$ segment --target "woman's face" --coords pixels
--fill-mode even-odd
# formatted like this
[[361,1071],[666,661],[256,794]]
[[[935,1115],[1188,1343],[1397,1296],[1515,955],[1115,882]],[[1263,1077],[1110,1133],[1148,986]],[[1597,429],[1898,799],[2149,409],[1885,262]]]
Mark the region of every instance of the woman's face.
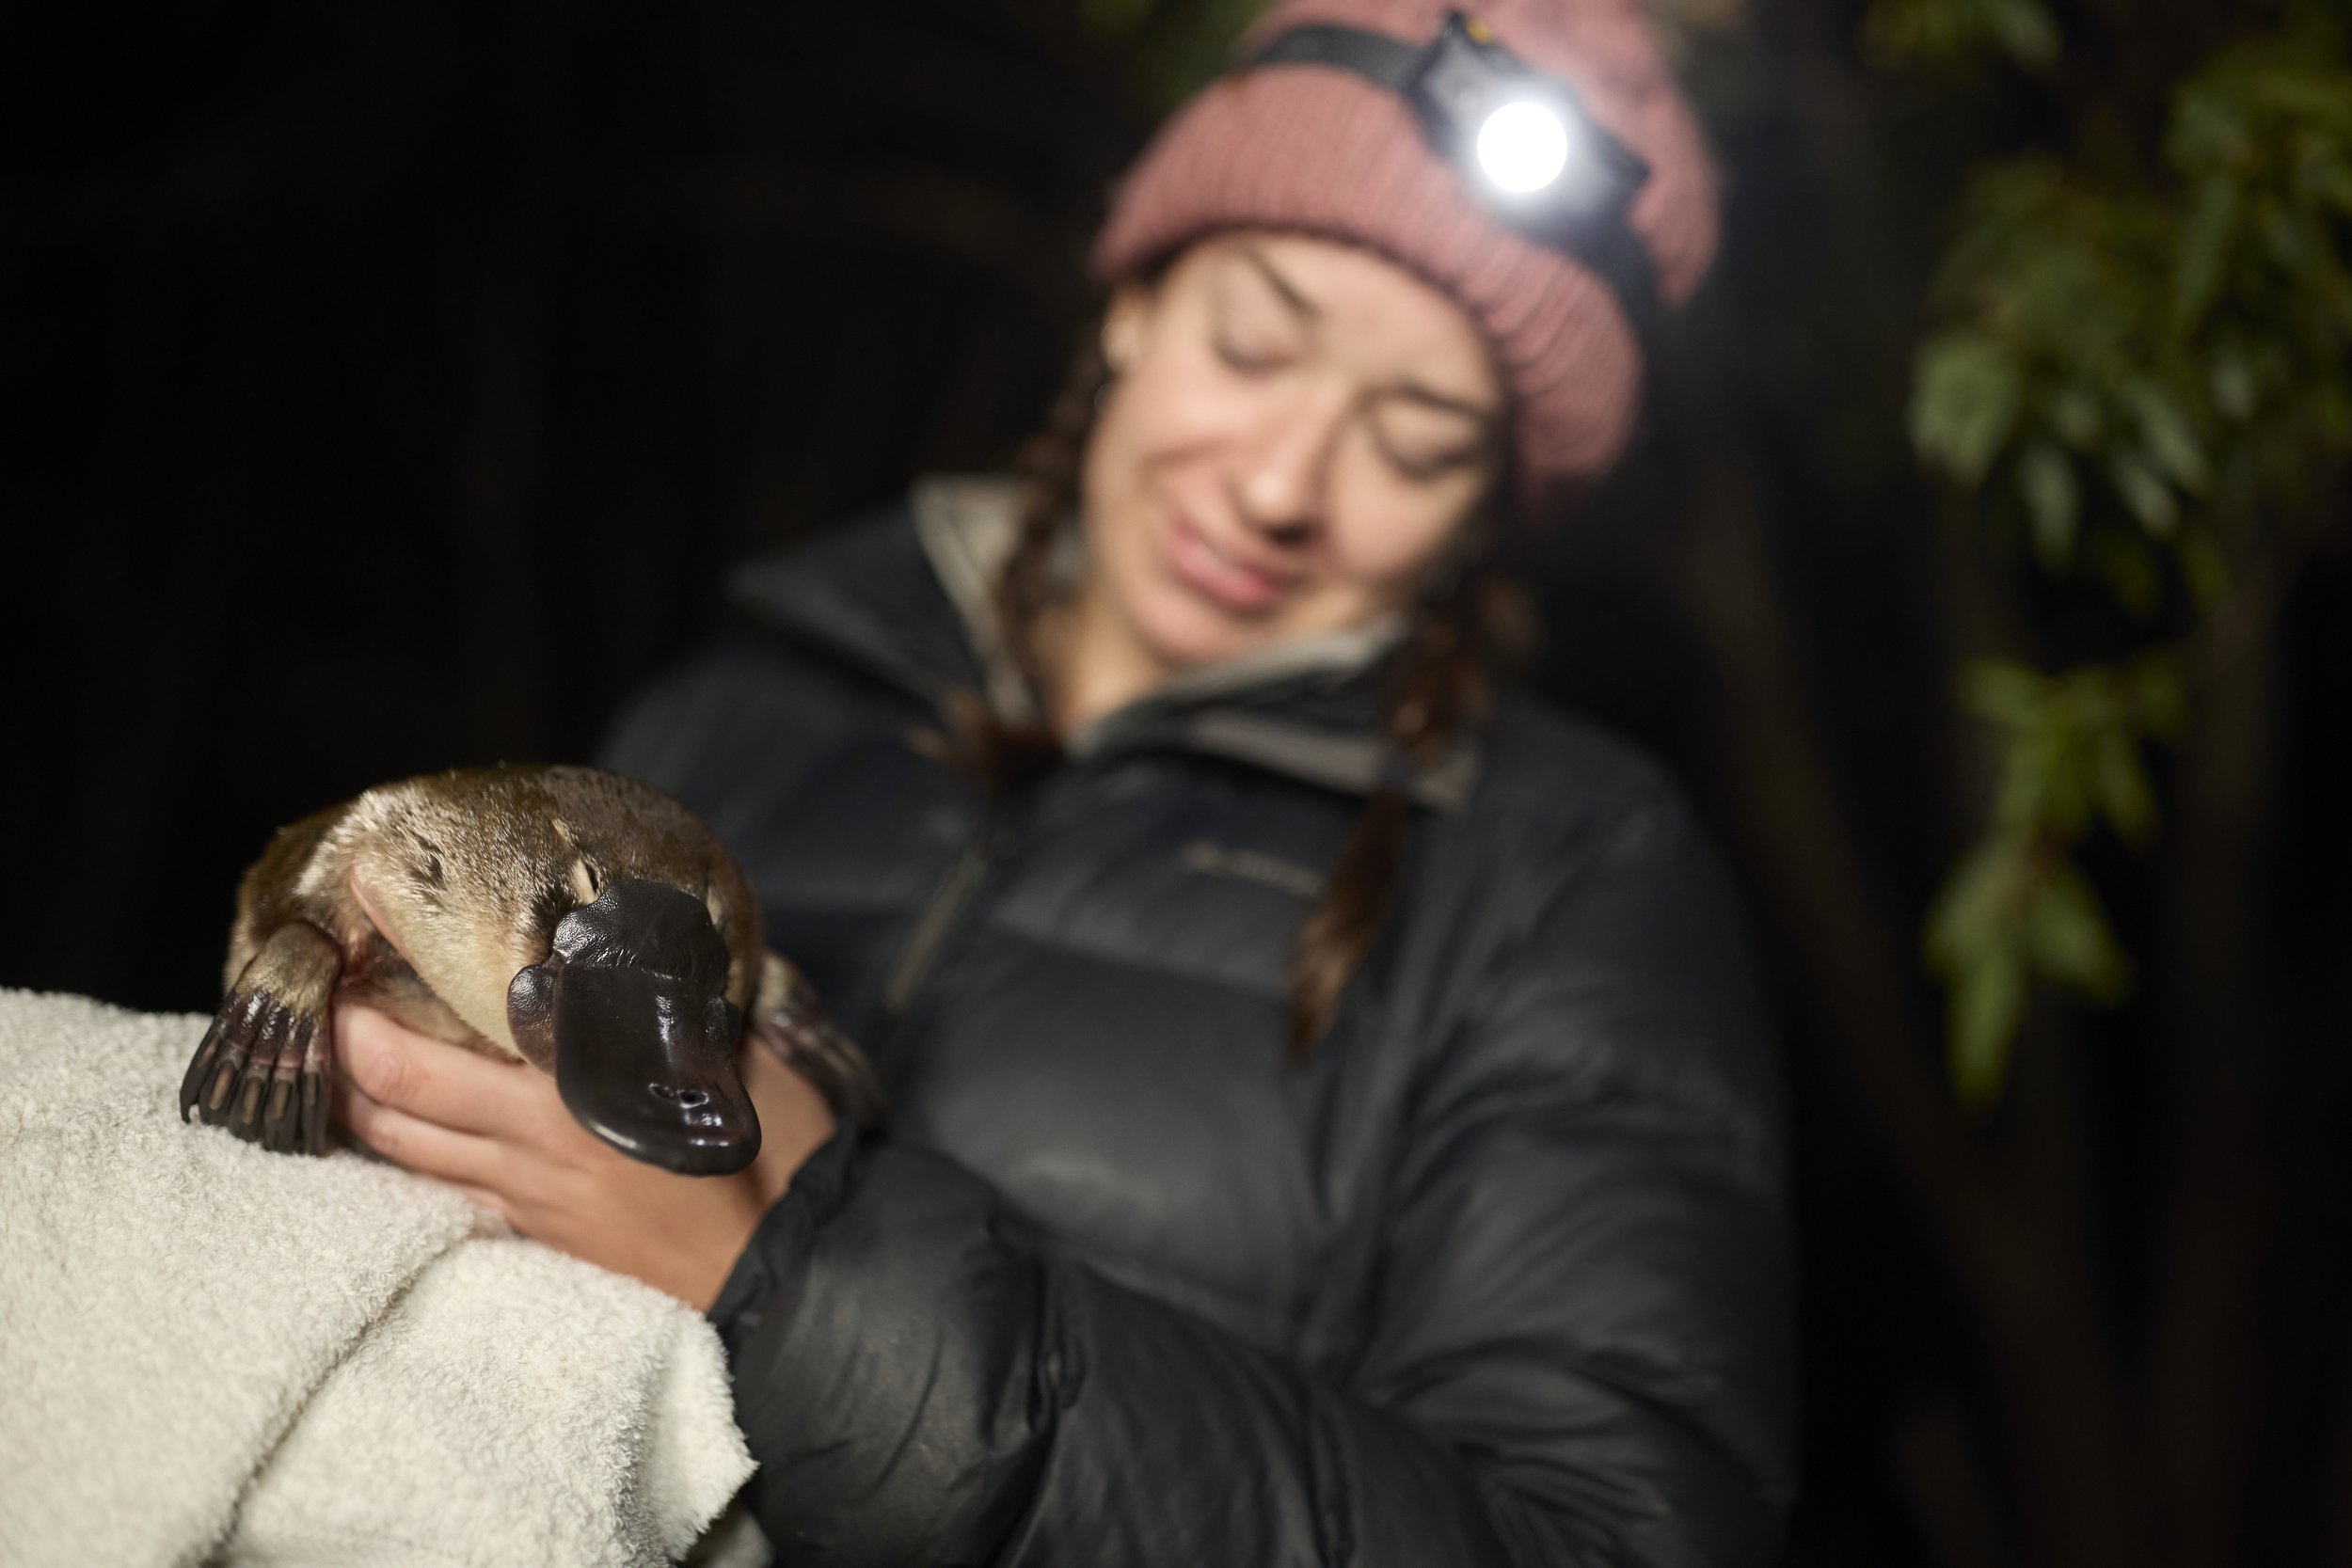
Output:
[[1299,637],[1360,626],[1403,605],[1457,536],[1498,472],[1504,393],[1480,332],[1453,300],[1395,264],[1352,245],[1277,233],[1235,231],[1194,244],[1152,285],[1128,285],[1115,296],[1104,324],[1104,349],[1115,372],[1086,454],[1084,487],[1089,567],[1083,607],[1100,633],[1127,640],[1127,655],[1163,675]]

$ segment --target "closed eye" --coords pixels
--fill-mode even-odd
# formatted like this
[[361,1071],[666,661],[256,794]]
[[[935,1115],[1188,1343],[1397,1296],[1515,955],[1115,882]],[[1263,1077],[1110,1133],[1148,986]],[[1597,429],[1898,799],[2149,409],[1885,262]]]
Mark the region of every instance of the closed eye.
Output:
[[1383,457],[1402,475],[1414,481],[1430,481],[1480,463],[1498,450],[1499,420],[1496,411],[1483,404],[1433,389],[1416,380],[1409,380],[1375,399],[1368,424]]
[[1218,359],[1230,369],[1246,375],[1255,375],[1266,373],[1279,367],[1281,362],[1279,355],[1262,349],[1242,344],[1220,336],[1213,340],[1213,345]]
[[1422,482],[1433,481],[1450,472],[1471,466],[1480,458],[1483,449],[1475,448],[1432,456],[1407,456],[1383,447],[1383,455],[1399,473],[1412,480]]

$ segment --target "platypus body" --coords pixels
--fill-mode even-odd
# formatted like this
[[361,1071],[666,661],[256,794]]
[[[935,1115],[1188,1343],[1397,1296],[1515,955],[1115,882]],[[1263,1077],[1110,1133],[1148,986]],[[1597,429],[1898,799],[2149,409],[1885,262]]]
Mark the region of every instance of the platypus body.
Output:
[[277,1150],[323,1153],[333,1058],[332,1006],[339,997],[366,1002],[420,1032],[551,1073],[565,1104],[588,1130],[628,1155],[683,1174],[724,1174],[747,1166],[759,1149],[759,1122],[735,1066],[746,1032],[801,1069],[849,1120],[870,1121],[881,1108],[880,1087],[862,1053],[825,1022],[810,990],[787,962],[764,948],[758,906],[739,866],[698,819],[667,795],[622,775],[569,766],[444,771],[384,785],[282,829],[240,884],[219,1011],[183,1078],[181,1110]]

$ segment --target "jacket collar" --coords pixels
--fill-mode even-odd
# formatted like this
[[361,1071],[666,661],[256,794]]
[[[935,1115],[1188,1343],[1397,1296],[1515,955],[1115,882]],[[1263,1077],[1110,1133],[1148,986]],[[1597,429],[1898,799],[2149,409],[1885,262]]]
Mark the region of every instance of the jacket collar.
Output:
[[[727,584],[732,600],[761,621],[937,706],[951,690],[980,690],[998,712],[1017,721],[1035,718],[1034,696],[1009,657],[992,587],[1018,530],[1019,481],[992,476],[918,481],[907,505],[738,567]],[[1066,742],[1071,756],[1084,758],[1123,750],[1173,747],[1241,762],[1322,787],[1362,796],[1382,785],[1397,765],[1377,725],[1374,676],[1404,632],[1400,617],[1372,627],[1296,641],[1182,674],[1136,703],[1088,725]],[[1416,802],[1445,812],[1458,808],[1476,781],[1479,749],[1467,736],[1436,764],[1409,770],[1403,781]],[[1074,534],[1058,569],[1073,575],[1083,564]]]

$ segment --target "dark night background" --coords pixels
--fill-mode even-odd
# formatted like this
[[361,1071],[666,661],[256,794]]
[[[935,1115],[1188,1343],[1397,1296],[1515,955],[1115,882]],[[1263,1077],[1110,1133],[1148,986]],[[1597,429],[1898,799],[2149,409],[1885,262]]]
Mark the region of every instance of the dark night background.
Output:
[[[891,496],[921,471],[997,467],[1039,420],[1094,303],[1079,262],[1107,190],[1215,16],[1068,0],[870,0],[833,7],[350,1],[331,7],[15,8],[0,24],[0,303],[8,397],[0,512],[9,704],[0,984],[84,992],[143,1009],[211,1010],[236,878],[277,826],[374,783],[452,764],[583,758],[629,690],[713,626],[724,564]],[[2095,839],[2082,851],[2141,979],[2122,1007],[2038,1000],[1997,1110],[1963,1114],[1943,1074],[1939,993],[1918,957],[1923,911],[1981,817],[1993,763],[1951,698],[1956,660],[1997,640],[2054,660],[2119,642],[2115,611],[1981,546],[1910,450],[1903,420],[1931,273],[1969,166],[2057,134],[2053,96],[1982,71],[1923,82],[1864,57],[1860,7],[1831,0],[1687,0],[1670,13],[1728,180],[1717,274],[1662,349],[1645,433],[1619,476],[1524,557],[1549,625],[1540,684],[1662,752],[1690,784],[1739,868],[1788,1046],[1804,1274],[1806,1489],[1787,1558],[1804,1566],[2352,1562],[2352,834],[2345,830],[2352,595],[2339,483],[2319,488],[2310,547],[2157,777],[2167,828],[2148,853]],[[2083,6],[2135,42],[2078,69],[2156,74],[2267,7]]]

